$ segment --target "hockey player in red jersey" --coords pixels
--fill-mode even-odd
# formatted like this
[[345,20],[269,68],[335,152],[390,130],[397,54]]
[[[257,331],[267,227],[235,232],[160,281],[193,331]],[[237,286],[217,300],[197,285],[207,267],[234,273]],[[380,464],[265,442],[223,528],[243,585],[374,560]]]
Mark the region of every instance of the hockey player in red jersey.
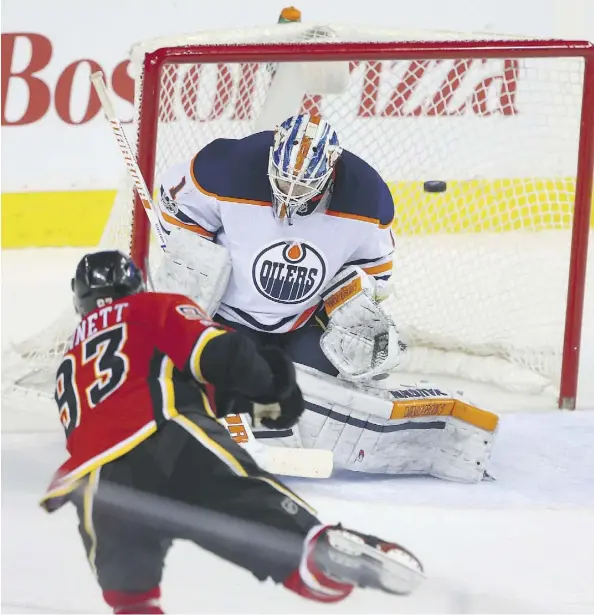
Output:
[[89,254],[79,262],[72,284],[75,308],[81,319],[57,373],[55,396],[70,458],[58,470],[41,504],[51,513],[70,500],[77,508],[81,538],[105,600],[116,613],[162,613],[159,601],[163,562],[176,534],[143,527],[138,518],[119,518],[101,501],[101,491],[115,485],[195,507],[198,522],[201,510],[223,513],[297,537],[302,543],[302,552],[281,562],[260,556],[257,548],[239,553],[212,539],[194,540],[200,546],[251,571],[259,580],[270,578],[302,596],[322,602],[337,602],[350,594],[354,586],[371,587],[397,594],[410,593],[423,578],[420,562],[401,546],[336,526],[324,525],[306,503],[273,476],[263,471],[218,421],[229,409],[245,411],[271,429],[292,427],[304,409],[293,365],[280,348],[258,347],[248,338],[212,322],[195,302],[182,295],[146,292],[140,271],[129,258],[116,251]]

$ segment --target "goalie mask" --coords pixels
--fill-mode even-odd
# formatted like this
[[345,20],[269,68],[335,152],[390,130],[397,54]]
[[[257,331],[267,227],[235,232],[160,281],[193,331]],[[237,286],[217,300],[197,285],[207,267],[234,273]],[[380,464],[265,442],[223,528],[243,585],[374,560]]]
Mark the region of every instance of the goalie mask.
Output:
[[145,287],[142,274],[131,259],[118,251],[104,251],[85,255],[79,263],[71,283],[71,287],[74,295],[73,300],[76,313],[83,316],[100,307],[110,304],[114,300],[144,291]]
[[291,225],[295,215],[309,215],[318,209],[321,203],[328,202],[324,197],[330,195],[333,182],[332,178],[336,163],[342,152],[336,131],[325,121],[318,116],[311,116],[307,114],[300,114],[287,119],[275,130],[273,145],[270,149],[268,175],[272,190],[273,211],[279,219],[287,219]]

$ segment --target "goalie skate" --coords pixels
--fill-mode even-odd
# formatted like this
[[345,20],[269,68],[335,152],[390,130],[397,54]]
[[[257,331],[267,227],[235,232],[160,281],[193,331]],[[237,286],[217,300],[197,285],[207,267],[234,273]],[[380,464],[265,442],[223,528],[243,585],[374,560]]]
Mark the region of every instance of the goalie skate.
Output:
[[373,536],[336,526],[329,528],[319,536],[312,555],[316,565],[328,576],[364,588],[372,588],[399,595],[406,595],[412,593],[424,579],[423,567],[420,561],[410,552],[397,544],[385,541]]

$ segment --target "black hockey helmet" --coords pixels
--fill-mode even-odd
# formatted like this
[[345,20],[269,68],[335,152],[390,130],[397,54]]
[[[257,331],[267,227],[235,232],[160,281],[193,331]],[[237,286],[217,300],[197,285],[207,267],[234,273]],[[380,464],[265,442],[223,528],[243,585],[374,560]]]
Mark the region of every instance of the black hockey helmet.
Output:
[[114,300],[145,291],[145,287],[142,272],[129,257],[118,251],[113,250],[91,253],[84,256],[79,263],[71,283],[75,310],[79,315],[84,316],[99,307]]

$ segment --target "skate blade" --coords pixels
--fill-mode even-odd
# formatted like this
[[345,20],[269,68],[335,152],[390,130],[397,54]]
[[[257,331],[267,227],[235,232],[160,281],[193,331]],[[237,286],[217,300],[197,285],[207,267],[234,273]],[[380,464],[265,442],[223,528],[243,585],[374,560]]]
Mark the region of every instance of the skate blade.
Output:
[[357,557],[363,556],[376,563],[374,570],[378,578],[379,584],[385,591],[400,595],[407,595],[413,592],[425,579],[421,563],[412,555],[397,546],[389,551],[383,551],[366,543],[362,538],[344,531],[336,530],[327,532],[330,546],[346,555]]

